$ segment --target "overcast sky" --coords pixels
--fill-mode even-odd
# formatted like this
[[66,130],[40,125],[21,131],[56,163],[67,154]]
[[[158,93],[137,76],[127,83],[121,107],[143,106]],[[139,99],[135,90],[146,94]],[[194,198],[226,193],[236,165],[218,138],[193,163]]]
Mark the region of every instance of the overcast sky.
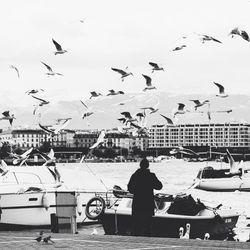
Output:
[[[238,27],[250,33],[250,1],[244,0],[154,0],[128,0],[124,1],[114,0],[87,1],[81,0],[8,0],[1,3],[0,14],[1,30],[0,77],[2,94],[6,92],[17,100],[28,101],[29,97],[23,94],[29,89],[42,88],[47,91],[42,95],[61,100],[84,99],[90,96],[89,92],[94,90],[106,93],[109,89],[122,90],[129,92],[141,92],[144,87],[145,82],[141,74],[147,74],[152,77],[153,83],[159,91],[182,93],[217,93],[217,88],[212,81],[222,83],[229,94],[250,94],[250,55],[250,43],[238,36],[231,38],[228,34],[233,28]],[[133,75],[121,82],[119,74],[112,71],[111,67],[124,69],[128,66]],[[223,42],[222,44],[214,42],[201,43],[197,34],[210,35]],[[61,73],[65,76],[46,77],[46,69],[40,62],[42,61],[51,66],[54,71]],[[52,37],[69,52],[62,55],[54,55],[55,48],[52,42]],[[147,62],[152,61],[164,67],[165,71],[151,73],[151,68]],[[9,65],[14,65],[21,71],[19,80],[14,70],[10,69]],[[183,44],[188,45],[185,49],[173,52],[172,49]],[[188,38],[182,40],[183,35]]]

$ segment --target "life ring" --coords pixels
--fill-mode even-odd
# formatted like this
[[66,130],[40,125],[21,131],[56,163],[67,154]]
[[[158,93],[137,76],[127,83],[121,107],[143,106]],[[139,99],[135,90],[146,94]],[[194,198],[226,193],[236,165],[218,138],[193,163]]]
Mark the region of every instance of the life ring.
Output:
[[88,201],[86,205],[85,214],[88,219],[95,220],[99,219],[103,214],[105,210],[106,206],[105,201],[102,197],[98,196],[95,196]]

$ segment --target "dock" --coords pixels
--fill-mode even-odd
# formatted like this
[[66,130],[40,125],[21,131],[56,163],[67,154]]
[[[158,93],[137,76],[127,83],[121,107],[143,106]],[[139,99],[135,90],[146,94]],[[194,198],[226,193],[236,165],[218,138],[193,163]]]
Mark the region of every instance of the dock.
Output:
[[[191,240],[183,239],[148,237],[118,236],[112,235],[104,235],[101,228],[97,226],[87,226],[85,229],[81,230],[76,234],[56,233],[51,233],[50,230],[44,230],[44,237],[51,235],[51,238],[54,243],[50,242],[47,243],[43,242],[38,242],[35,240],[39,235],[39,230],[26,231],[22,231],[0,232],[0,245],[2,250],[7,249],[23,249],[27,250],[40,249],[74,249],[95,250],[99,250],[103,249],[108,250],[114,249],[141,250],[171,249],[202,249],[206,250],[219,249],[250,249],[250,242],[238,242],[224,241],[189,239]],[[98,234],[91,234],[95,231]]]

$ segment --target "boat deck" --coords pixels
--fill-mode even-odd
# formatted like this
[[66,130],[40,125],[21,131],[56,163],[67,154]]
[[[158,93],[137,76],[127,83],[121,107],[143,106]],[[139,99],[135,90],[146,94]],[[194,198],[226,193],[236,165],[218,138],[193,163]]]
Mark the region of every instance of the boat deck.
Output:
[[[102,229],[96,225],[90,225],[80,230],[78,234],[68,234],[58,233],[54,234],[50,233],[50,230],[45,230],[44,235],[45,237],[51,234],[54,243],[37,242],[35,239],[39,234],[39,230],[11,232],[0,232],[0,243],[1,249],[23,249],[27,250],[32,249],[56,249],[54,248],[63,249],[90,249],[94,250],[103,249],[107,250],[112,249],[144,250],[167,249],[204,249],[208,250],[215,249],[250,249],[250,243],[246,242],[215,241],[213,240],[190,240],[167,238],[143,237],[121,236],[117,236],[103,235]],[[95,228],[97,231],[97,235],[91,235],[91,234]]]

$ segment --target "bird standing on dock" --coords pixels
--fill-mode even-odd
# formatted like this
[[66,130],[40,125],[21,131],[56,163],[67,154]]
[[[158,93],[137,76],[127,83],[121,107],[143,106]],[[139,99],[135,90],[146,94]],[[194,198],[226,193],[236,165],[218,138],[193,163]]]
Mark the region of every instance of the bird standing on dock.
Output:
[[205,233],[204,238],[204,240],[209,240],[210,238],[210,234],[209,233]]
[[179,238],[182,239],[184,235],[184,229],[185,228],[181,227],[179,229]]
[[34,239],[38,242],[41,242],[43,240],[43,236],[44,232],[42,231],[40,231],[39,235],[40,236]]
[[184,239],[189,239],[190,237],[190,227],[191,227],[189,223],[187,223],[186,226],[186,231],[183,237],[181,238]]
[[52,40],[55,46],[57,51],[53,53],[56,55],[59,54],[63,54],[67,52],[67,50],[62,49],[61,45],[58,43],[53,39]]
[[44,243],[49,243],[49,242],[53,244],[54,243],[55,243],[51,238],[51,234],[50,236],[44,237],[43,240]]
[[[117,72],[122,75],[121,78],[122,81],[124,81],[124,78],[129,76],[130,75],[134,76],[133,75],[133,73],[132,72],[128,72],[120,69],[115,68],[110,68],[114,71]],[[126,67],[126,71],[128,68],[129,67]]]

